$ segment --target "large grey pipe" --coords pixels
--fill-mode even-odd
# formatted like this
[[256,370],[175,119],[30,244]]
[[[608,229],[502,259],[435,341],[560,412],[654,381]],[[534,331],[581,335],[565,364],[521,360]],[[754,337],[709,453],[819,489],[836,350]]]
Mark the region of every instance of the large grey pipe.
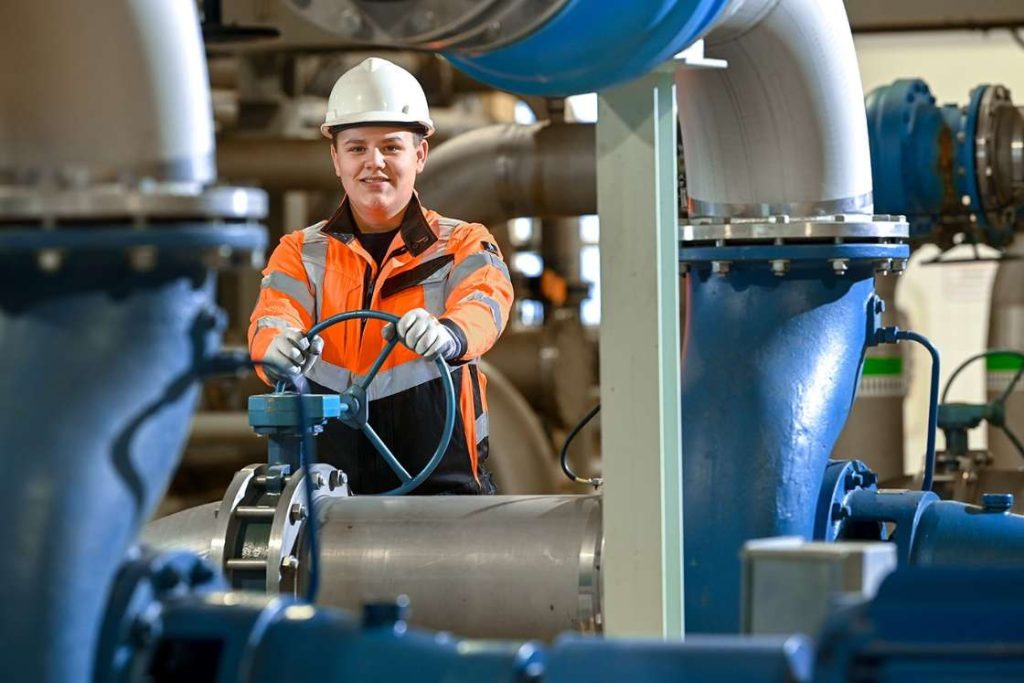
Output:
[[43,179],[54,176],[74,183],[132,178],[210,182],[216,175],[209,88],[194,3],[133,0],[79,1],[41,0],[30,2],[4,2],[0,8],[0,58],[7,67],[0,71],[0,99],[3,103],[0,130],[0,173],[17,177]]
[[[393,599],[402,593],[410,597],[413,624],[475,637],[552,639],[564,630],[597,631],[601,623],[600,558],[602,547],[600,496],[366,497],[331,499],[320,509],[322,566],[320,604],[358,611],[365,602]],[[218,502],[172,515],[148,525],[143,541],[161,548],[184,547],[208,555]]]
[[417,186],[426,204],[444,214],[489,225],[516,217],[533,216],[578,216],[596,213],[596,183],[595,132],[593,124],[569,123],[541,123],[532,125],[502,124],[479,129],[454,138],[438,148],[431,156]]

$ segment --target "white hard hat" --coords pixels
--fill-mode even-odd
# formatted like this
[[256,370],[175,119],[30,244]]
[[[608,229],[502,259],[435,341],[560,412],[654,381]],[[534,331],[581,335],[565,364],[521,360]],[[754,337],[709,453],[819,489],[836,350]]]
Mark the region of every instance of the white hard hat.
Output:
[[325,137],[332,138],[330,127],[366,123],[392,123],[418,125],[425,129],[425,136],[432,135],[434,128],[423,89],[414,76],[404,69],[385,59],[372,57],[365,60],[342,75],[336,82],[329,97],[326,118],[320,130]]

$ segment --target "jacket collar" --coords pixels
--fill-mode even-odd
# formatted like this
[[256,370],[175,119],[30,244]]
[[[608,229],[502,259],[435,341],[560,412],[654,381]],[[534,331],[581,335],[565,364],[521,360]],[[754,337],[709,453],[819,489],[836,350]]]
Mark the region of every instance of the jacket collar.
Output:
[[[403,243],[413,256],[418,256],[438,240],[435,230],[427,218],[427,212],[423,209],[415,192],[406,208],[399,230]],[[347,244],[360,234],[346,196],[332,215],[321,229],[322,232],[332,234]]]

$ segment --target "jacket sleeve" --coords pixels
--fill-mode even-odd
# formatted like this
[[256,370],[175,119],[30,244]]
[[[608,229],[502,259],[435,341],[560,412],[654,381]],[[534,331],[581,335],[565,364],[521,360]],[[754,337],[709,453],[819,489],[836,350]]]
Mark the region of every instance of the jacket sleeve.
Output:
[[513,300],[513,290],[508,269],[491,233],[481,224],[463,224],[453,236],[455,260],[446,285],[445,314],[439,319],[454,335],[461,345],[462,354],[454,360],[459,361],[478,357],[490,349],[507,325]]
[[[310,329],[314,323],[315,297],[311,290],[301,256],[301,233],[294,233],[285,236],[273,252],[263,273],[259,298],[250,319],[248,334],[250,356],[255,360],[260,360],[264,357],[271,342],[281,331],[290,328],[303,331]],[[262,367],[257,367],[257,373],[264,382],[272,385]]]

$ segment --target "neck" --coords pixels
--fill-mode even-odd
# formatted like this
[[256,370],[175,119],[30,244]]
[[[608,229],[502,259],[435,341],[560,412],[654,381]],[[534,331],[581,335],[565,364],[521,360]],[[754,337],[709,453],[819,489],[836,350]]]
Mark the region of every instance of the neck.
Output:
[[385,214],[369,216],[362,214],[356,206],[351,206],[353,217],[357,226],[362,233],[379,233],[388,232],[397,228],[401,225],[408,204],[394,214],[389,216]]

